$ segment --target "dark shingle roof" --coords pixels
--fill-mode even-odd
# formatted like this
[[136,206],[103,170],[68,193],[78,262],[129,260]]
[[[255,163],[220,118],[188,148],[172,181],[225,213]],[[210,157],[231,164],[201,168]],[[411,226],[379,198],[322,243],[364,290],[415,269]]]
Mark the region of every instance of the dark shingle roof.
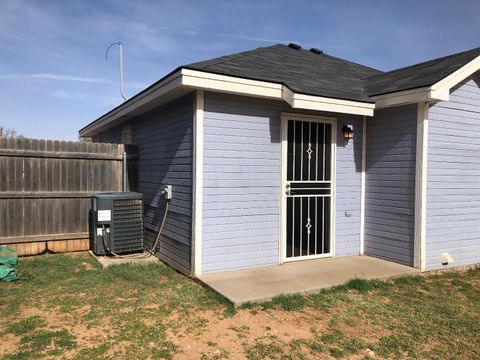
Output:
[[480,48],[470,50],[388,72],[384,72],[322,53],[318,54],[307,50],[297,50],[281,44],[275,45],[182,66],[185,68],[224,75],[281,83],[297,93],[342,99],[364,101],[372,101],[371,96],[430,86],[454,72],[475,58],[480,55]]
[[115,115],[117,110],[131,103],[141,95],[146,93],[178,70],[184,68],[219,74],[283,84],[296,93],[320,96],[341,99],[373,102],[372,96],[431,86],[454,72],[480,55],[480,47],[470,50],[384,73],[378,70],[354,63],[321,53],[316,53],[305,50],[297,50],[288,46],[279,44],[272,46],[266,47],[182,66],[177,69],[82,129],[87,134],[91,125]]
[[293,92],[312,95],[343,99],[370,101],[364,92],[364,79],[370,76],[381,73],[380,71],[325,54],[317,54],[307,50],[296,50],[284,45],[278,44],[273,46],[261,48],[249,51],[221,57],[184,66],[185,68],[232,76],[281,83],[290,88]]
[[402,68],[370,77],[366,83],[367,93],[371,96],[424,87],[428,87],[433,85],[457,70],[480,55],[480,47],[474,49],[451,55],[425,62]]

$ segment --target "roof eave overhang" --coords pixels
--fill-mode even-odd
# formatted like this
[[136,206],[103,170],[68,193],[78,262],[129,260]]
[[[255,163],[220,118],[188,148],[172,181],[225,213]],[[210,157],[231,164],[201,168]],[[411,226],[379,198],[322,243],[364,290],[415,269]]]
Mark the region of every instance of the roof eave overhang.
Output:
[[374,96],[371,99],[375,101],[376,109],[398,106],[422,102],[428,102],[449,101],[449,90],[436,91],[431,89],[431,87],[424,87],[422,88],[412,89],[393,93]]
[[450,96],[450,90],[455,86],[463,81],[476,72],[480,70],[480,55],[451,74],[431,86],[408,90],[387,94],[372,96],[372,100],[374,100],[377,109],[382,108],[409,104],[423,102],[429,102],[448,101]]
[[155,100],[177,89],[181,86],[181,75],[179,71],[176,71],[160,81],[115,108],[97,119],[83,128],[79,130],[79,136],[84,137],[93,136],[101,130],[108,128],[117,121],[125,120],[132,116],[132,113],[146,107]]
[[480,55],[445,78],[430,86],[386,94],[382,94],[371,97],[372,102],[353,101],[296,93],[281,83],[270,82],[216,74],[184,68],[180,68],[160,81],[80,130],[80,136],[90,136],[119,122],[147,111],[157,106],[181,96],[195,89],[198,89],[286,101],[294,109],[300,109],[351,114],[356,115],[373,116],[374,110],[389,107],[424,102],[448,101],[451,89],[458,84],[476,72],[480,70]]
[[79,131],[80,136],[91,136],[109,127],[114,123],[142,113],[142,109],[150,109],[152,103],[161,104],[158,99],[163,97],[169,101],[173,99],[171,94],[180,96],[188,92],[196,89],[241,95],[285,101],[294,109],[299,109],[342,113],[358,115],[373,116],[375,104],[371,102],[352,101],[295,93],[283,84],[209,73],[191,69],[181,68],[141,93],[88,125]]
[[368,116],[373,116],[375,104],[370,102],[363,102],[347,100],[308,95],[295,93],[286,87],[284,85],[282,96],[283,100],[290,104],[293,109],[300,109],[350,114]]

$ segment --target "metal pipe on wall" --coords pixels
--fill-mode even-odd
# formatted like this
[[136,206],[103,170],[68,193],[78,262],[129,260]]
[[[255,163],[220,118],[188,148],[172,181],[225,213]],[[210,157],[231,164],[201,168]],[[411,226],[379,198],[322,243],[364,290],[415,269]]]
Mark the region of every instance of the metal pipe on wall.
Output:
[[122,190],[123,192],[127,192],[128,190],[128,177],[127,158],[127,152],[124,152],[122,158]]

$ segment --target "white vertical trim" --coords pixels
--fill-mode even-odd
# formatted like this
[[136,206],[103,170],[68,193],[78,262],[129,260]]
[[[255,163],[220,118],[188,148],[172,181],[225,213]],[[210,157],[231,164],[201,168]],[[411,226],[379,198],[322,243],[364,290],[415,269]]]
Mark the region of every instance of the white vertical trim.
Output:
[[332,184],[331,209],[331,213],[330,217],[331,225],[330,223],[331,228],[330,232],[331,236],[331,241],[330,250],[333,258],[336,256],[336,202],[337,198],[336,193],[337,184],[336,179],[336,155],[338,138],[337,121],[335,118],[332,122],[331,157],[331,178]]
[[202,274],[202,234],[203,212],[203,142],[204,120],[204,90],[197,90],[195,94],[193,122],[193,145],[194,151],[193,166],[193,255],[193,272],[194,276],[198,276]]
[[367,128],[367,120],[366,116],[363,116],[362,127],[362,144],[361,167],[361,188],[360,211],[360,255],[364,255],[365,223],[365,202],[366,180],[366,154],[367,138],[366,134]]
[[279,201],[279,252],[278,250],[279,258],[279,264],[283,263],[286,256],[286,198],[285,194],[286,188],[287,155],[288,147],[288,119],[282,115],[281,118],[281,139],[280,170],[280,178]]
[[426,226],[426,212],[427,190],[427,159],[428,137],[428,103],[418,103],[417,122],[416,157],[415,190],[415,222],[414,245],[414,266],[423,271],[425,270],[425,248]]
[[[301,141],[300,146],[301,150],[300,163],[300,181],[304,180],[303,179],[303,162],[304,154],[303,150],[304,146],[303,141],[304,137],[303,130],[303,122],[301,125]],[[302,209],[302,204],[301,207]]]

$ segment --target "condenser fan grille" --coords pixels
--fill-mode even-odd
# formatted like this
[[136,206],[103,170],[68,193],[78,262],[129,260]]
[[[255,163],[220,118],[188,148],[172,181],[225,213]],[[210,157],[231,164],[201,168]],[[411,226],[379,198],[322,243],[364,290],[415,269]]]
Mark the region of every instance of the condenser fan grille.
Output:
[[113,200],[113,212],[112,216],[114,232],[114,245],[117,253],[128,253],[143,250],[143,206],[141,200],[131,199]]

